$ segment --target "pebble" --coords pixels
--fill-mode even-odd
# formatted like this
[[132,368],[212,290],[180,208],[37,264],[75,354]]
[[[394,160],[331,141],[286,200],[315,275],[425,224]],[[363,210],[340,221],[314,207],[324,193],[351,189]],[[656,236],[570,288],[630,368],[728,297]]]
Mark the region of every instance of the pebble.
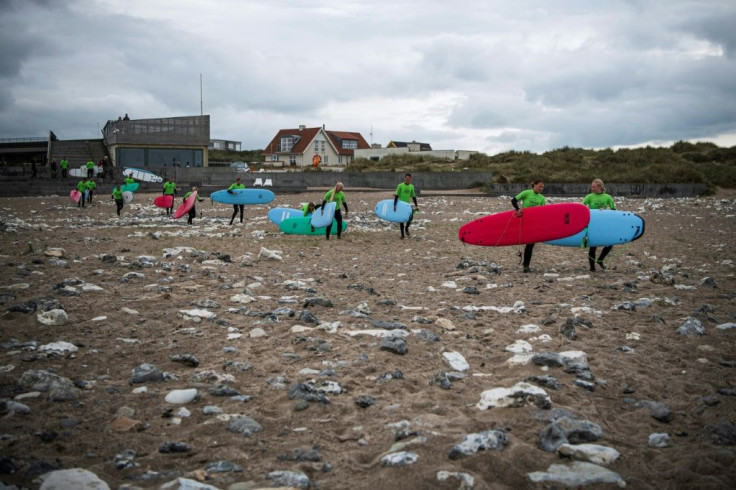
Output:
[[561,455],[567,456],[580,461],[585,461],[604,466],[609,466],[620,457],[620,453],[615,449],[605,446],[594,444],[570,444],[566,443],[561,445],[557,448],[557,452]]
[[42,312],[37,314],[37,320],[41,323],[45,325],[54,326],[62,326],[67,324],[69,319],[67,314],[65,310],[61,309],[51,309],[53,310]]
[[452,351],[454,352],[443,352],[443,358],[446,364],[451,367],[454,371],[465,372],[469,370],[470,366],[464,357],[460,353]]
[[110,488],[107,483],[102,480],[95,474],[85,469],[78,468],[52,471],[43,475],[40,479],[44,482],[40,485],[40,490],[84,489],[87,490],[109,490]]
[[648,443],[649,447],[660,448],[664,448],[669,446],[671,439],[668,433],[651,433],[648,438]]
[[543,482],[554,482],[562,484],[568,487],[580,487],[596,483],[609,483],[616,484],[620,487],[625,487],[626,483],[619,474],[597,465],[591,463],[575,461],[571,465],[567,466],[559,464],[550,465],[545,472],[532,472],[527,475],[534,483]]
[[195,387],[190,389],[171,390],[166,396],[164,400],[168,403],[175,404],[185,404],[190,403],[198,399],[199,395],[198,391]]
[[477,433],[467,434],[460,443],[454,446],[450,451],[448,457],[452,460],[458,459],[472,455],[481,450],[494,450],[501,451],[509,443],[508,438],[505,432],[500,430],[490,430],[485,432]]
[[539,408],[549,408],[552,404],[549,396],[543,389],[525,382],[520,382],[510,388],[496,388],[489,390],[483,391],[480,396],[480,400],[476,405],[477,409],[484,410],[494,407],[510,407],[517,408],[533,404]]

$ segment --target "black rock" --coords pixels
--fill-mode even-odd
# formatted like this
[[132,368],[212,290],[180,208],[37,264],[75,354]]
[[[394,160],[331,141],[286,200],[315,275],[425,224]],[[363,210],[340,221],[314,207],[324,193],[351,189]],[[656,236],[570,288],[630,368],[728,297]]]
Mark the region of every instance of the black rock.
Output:
[[364,395],[359,397],[355,400],[356,405],[357,405],[361,408],[367,408],[377,403],[375,399],[372,397],[368,395]]
[[555,378],[551,376],[547,375],[543,375],[539,376],[532,376],[528,377],[523,381],[531,382],[549,389],[558,390],[562,389],[565,386]]
[[320,392],[312,386],[306,383],[297,383],[289,388],[288,393],[288,399],[298,399],[305,400],[309,402],[317,402],[326,404],[330,404],[329,399],[325,394]]
[[188,444],[181,442],[167,442],[159,448],[159,453],[167,454],[170,453],[184,453],[191,452],[192,448]]
[[299,321],[307,323],[313,323],[318,324],[320,323],[317,317],[312,313],[308,310],[302,310],[298,318]]
[[218,473],[223,473],[242,472],[243,468],[235,463],[228,461],[217,461],[206,464],[205,471],[208,475]]
[[245,416],[232,418],[228,423],[227,428],[228,431],[244,435],[245,437],[249,437],[254,434],[262,432],[264,428],[256,420]]
[[328,299],[320,297],[312,297],[310,298],[306,298],[304,303],[304,307],[314,306],[333,307],[333,303]]
[[558,354],[551,352],[544,352],[532,356],[531,361],[536,365],[540,366],[557,367],[561,367],[565,365],[564,358]]
[[564,416],[557,419],[552,422],[540,432],[540,440],[539,445],[540,449],[550,452],[556,451],[559,446],[566,443],[577,444],[593,442],[602,437],[603,431],[599,425],[592,422]]
[[132,372],[132,376],[130,382],[132,384],[154,382],[159,382],[164,380],[164,375],[162,371],[155,366],[151,364],[144,363],[135,368]]
[[199,367],[200,361],[194,355],[190,354],[183,354],[179,355],[174,355],[170,356],[170,361],[180,363],[190,367]]
[[736,445],[736,426],[730,422],[719,422],[707,427],[706,429],[710,435],[713,444],[718,445],[726,445],[731,446]]
[[208,393],[213,396],[237,396],[242,394],[230,386],[223,384],[217,384],[209,389]]
[[283,461],[306,462],[317,462],[321,461],[321,455],[320,453],[322,448],[318,446],[311,447],[313,448],[306,447],[302,447],[287,451],[279,455],[276,459]]
[[381,340],[379,346],[380,350],[385,350],[397,354],[402,355],[406,354],[408,350],[406,341],[402,338],[398,337],[386,337]]
[[388,330],[393,330],[397,329],[404,330],[406,329],[406,325],[402,323],[398,322],[391,322],[375,320],[371,322],[372,327]]

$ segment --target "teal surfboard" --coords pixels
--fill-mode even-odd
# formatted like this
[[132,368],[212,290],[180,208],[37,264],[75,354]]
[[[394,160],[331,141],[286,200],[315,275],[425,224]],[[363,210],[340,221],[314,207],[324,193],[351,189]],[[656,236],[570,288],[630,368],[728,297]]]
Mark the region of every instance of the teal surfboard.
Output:
[[[297,217],[295,218],[289,218],[281,222],[279,226],[280,230],[286,234],[307,235],[325,235],[325,227],[312,227],[310,221],[310,217]],[[337,234],[337,222],[333,220],[331,230],[331,234]],[[342,223],[342,231],[346,230],[347,224],[344,220]]]
[[265,204],[274,201],[275,195],[272,191],[265,189],[245,188],[247,189],[234,189],[231,194],[226,190],[217,191],[211,194],[210,197],[213,201],[226,204],[237,205]]
[[129,184],[125,184],[120,186],[122,191],[125,192],[131,192],[133,193],[137,191],[139,187],[139,183],[133,183]]
[[645,223],[641,217],[631,212],[612,210],[591,210],[589,223],[587,228],[576,234],[560,239],[543,242],[550,245],[573,247],[596,247],[617,245],[633,241],[644,235]]

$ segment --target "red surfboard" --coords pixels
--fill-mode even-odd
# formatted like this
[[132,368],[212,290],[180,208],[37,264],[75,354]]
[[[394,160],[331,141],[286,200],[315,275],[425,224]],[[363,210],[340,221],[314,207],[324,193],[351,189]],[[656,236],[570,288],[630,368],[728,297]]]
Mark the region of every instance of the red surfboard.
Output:
[[81,192],[75,189],[70,192],[70,198],[77,204],[82,196]]
[[170,208],[173,206],[174,196],[172,195],[162,195],[155,198],[153,202],[155,206],[162,208]]
[[184,202],[184,203],[177,207],[173,215],[173,219],[177,219],[186,214],[187,214],[194,205],[195,201],[197,198],[197,192],[193,192]]
[[490,215],[472,221],[462,226],[459,231],[459,238],[462,242],[474,245],[489,246],[507,246],[534,243],[568,237],[581,231],[588,225],[590,218],[590,210],[585,206],[579,203],[561,203],[557,204],[538,206],[523,209],[522,217],[517,217],[514,210]]

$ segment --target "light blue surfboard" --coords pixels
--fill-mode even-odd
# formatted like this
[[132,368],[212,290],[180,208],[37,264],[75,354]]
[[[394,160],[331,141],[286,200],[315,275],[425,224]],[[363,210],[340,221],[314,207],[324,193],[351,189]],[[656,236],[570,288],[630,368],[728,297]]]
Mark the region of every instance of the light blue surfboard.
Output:
[[336,203],[333,201],[325,204],[324,208],[321,208],[315,211],[312,215],[310,223],[316,228],[325,227],[331,224],[334,217],[336,207]]
[[210,197],[213,201],[233,205],[260,204],[264,204],[272,202],[276,196],[272,191],[265,189],[261,189],[247,188],[245,189],[234,189],[231,194],[224,190],[217,191],[211,194]]
[[631,212],[612,210],[591,210],[589,224],[587,228],[576,234],[565,238],[544,242],[550,245],[573,247],[596,247],[617,245],[634,241],[643,235],[645,227],[644,220],[639,216]]
[[403,201],[397,201],[396,206],[396,210],[394,211],[394,199],[387,199],[379,202],[375,206],[374,211],[379,218],[392,222],[403,223],[408,221],[411,217],[412,213],[412,209],[411,205]]
[[120,186],[121,190],[124,192],[130,192],[135,193],[138,189],[140,184],[136,183],[132,183],[130,184],[124,184]]
[[298,209],[286,208],[277,207],[270,210],[269,211],[267,216],[270,221],[275,224],[278,225],[285,220],[291,218],[299,217],[303,217],[303,211]]

